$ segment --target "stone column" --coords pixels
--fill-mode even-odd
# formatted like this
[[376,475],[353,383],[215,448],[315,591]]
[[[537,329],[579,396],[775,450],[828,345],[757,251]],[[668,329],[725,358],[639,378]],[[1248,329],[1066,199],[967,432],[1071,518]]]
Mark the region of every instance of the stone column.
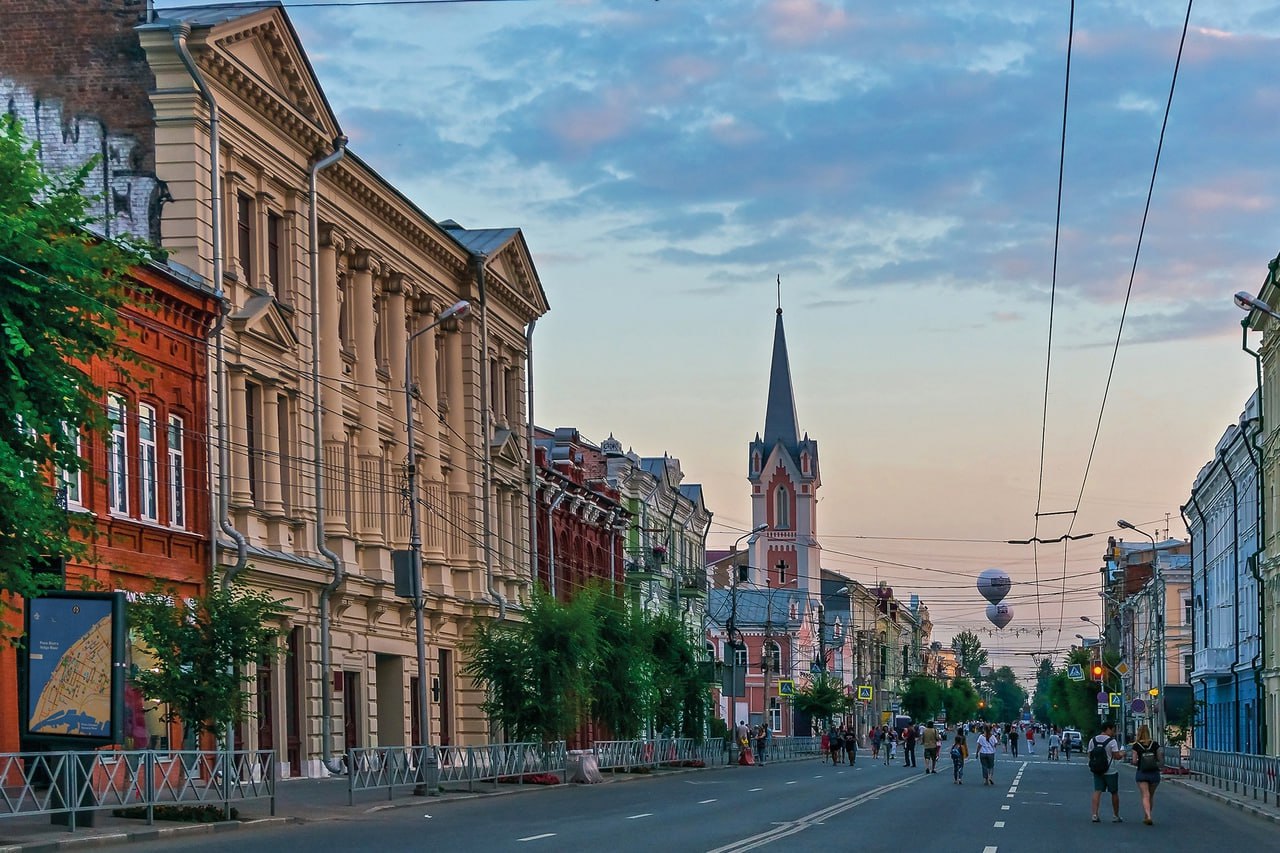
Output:
[[346,456],[344,447],[346,439],[339,384],[343,374],[341,330],[339,325],[342,294],[339,284],[338,257],[345,253],[348,241],[344,233],[331,225],[322,224],[320,228],[320,246],[318,254],[318,305],[311,306],[311,310],[320,312],[319,339],[312,344],[320,350],[320,398],[312,404],[322,406],[322,435],[313,439],[322,442],[325,473],[325,524],[327,533],[340,536],[348,535],[346,491],[344,487]]
[[230,369],[228,377],[230,391],[229,424],[229,437],[230,445],[228,449],[231,472],[231,502],[238,506],[253,506],[253,496],[250,491],[249,476],[246,383],[245,374],[240,370]]
[[[440,328],[436,327],[423,333],[414,341],[415,353],[415,380],[418,387],[418,399],[416,411],[422,425],[421,442],[423,456],[421,469],[424,482],[431,483],[439,482],[442,478],[440,459],[441,452],[440,433],[441,419],[439,415],[440,397],[437,379],[437,335]],[[437,305],[431,297],[424,294],[419,297],[415,314],[417,328],[421,328],[434,321]]]
[[378,381],[374,339],[376,331],[374,311],[374,276],[379,263],[368,251],[358,250],[353,260],[353,298],[355,302],[351,315],[355,328],[357,392],[360,404],[360,431],[356,477],[356,492],[363,498],[358,502],[357,529],[360,538],[370,542],[381,538],[380,519],[377,512],[380,484],[378,472],[382,449],[377,410]]
[[[389,400],[393,415],[391,421],[399,426],[393,430],[389,451],[391,472],[398,471],[402,463],[407,462],[406,434],[403,422],[403,391],[407,378],[404,374],[407,338],[406,317],[406,284],[403,274],[391,271],[385,278],[383,284],[384,297],[387,301],[385,316],[388,325],[384,332],[389,373],[391,378],[389,385]],[[392,530],[387,531],[388,541],[407,542],[408,514],[397,501],[391,506]]]
[[[466,425],[466,395],[463,371],[472,366],[464,363],[463,328],[445,334],[446,399],[448,406],[446,419],[450,429],[449,454],[451,465],[449,480],[450,490],[455,492],[468,490],[469,453],[477,450],[472,446],[473,440]],[[477,371],[477,375],[483,382],[483,376]]]
[[262,506],[265,512],[271,515],[280,516],[284,515],[284,505],[282,487],[281,443],[279,433],[280,414],[279,393],[278,388],[271,386],[264,386],[262,392],[262,478],[260,483]]

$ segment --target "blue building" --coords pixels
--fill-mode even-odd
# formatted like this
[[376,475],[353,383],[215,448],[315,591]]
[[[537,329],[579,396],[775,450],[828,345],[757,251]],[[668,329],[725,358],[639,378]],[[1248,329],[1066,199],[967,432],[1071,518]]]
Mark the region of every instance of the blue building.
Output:
[[1260,516],[1257,437],[1259,423],[1257,394],[1252,396],[1237,424],[1228,427],[1217,445],[1215,456],[1198,474],[1183,512],[1192,540],[1192,565],[1190,597],[1194,656],[1190,681],[1200,709],[1194,734],[1194,746],[1218,751],[1259,753],[1261,718],[1259,704],[1261,670],[1258,563]]

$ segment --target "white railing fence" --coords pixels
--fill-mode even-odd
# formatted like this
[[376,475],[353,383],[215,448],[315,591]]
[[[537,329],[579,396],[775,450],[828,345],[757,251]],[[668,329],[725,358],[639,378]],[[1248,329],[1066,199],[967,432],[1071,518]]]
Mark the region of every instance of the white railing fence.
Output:
[[1268,804],[1280,806],[1280,758],[1276,757],[1198,749],[1192,748],[1190,752],[1189,769],[1193,777],[1206,784],[1238,794],[1244,794]]

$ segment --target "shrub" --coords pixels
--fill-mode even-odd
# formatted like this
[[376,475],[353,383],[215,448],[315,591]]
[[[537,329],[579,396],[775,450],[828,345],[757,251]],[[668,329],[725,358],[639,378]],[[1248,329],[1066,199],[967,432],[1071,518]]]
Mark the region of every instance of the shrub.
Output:
[[[226,820],[222,806],[206,805],[194,805],[186,806],[164,805],[154,807],[154,819],[161,820],[200,823],[220,822]],[[116,817],[134,819],[145,819],[147,815],[146,807],[131,807],[113,810],[112,814]],[[237,808],[231,807],[230,812],[230,820],[238,820],[239,816]]]

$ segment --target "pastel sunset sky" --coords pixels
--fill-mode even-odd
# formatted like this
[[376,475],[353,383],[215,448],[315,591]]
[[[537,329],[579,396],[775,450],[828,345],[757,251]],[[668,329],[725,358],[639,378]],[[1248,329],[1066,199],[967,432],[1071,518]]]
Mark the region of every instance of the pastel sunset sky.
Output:
[[[1117,518],[1185,537],[1178,509],[1225,427],[1237,419],[1255,382],[1231,294],[1258,289],[1277,250],[1276,143],[1280,101],[1280,6],[1270,0],[1203,0],[1195,2],[1118,358],[1087,481],[1085,475],[1124,301],[1184,16],[1183,0],[1083,0],[1076,5],[1042,492],[1039,483],[1069,0],[659,0],[518,0],[424,5],[290,8],[290,15],[354,150],[437,220],[523,228],[553,310],[536,327],[537,422],[577,428],[597,443],[611,433],[643,455],[679,456],[688,482],[701,482],[716,518],[711,543],[724,547],[750,524],[745,445],[763,425],[778,275],[801,427],[822,447],[821,533],[826,567],[924,598],[945,644],[960,627],[988,628],[973,577],[993,565],[1014,576],[1012,631],[982,639],[1024,675],[1032,660],[1013,651],[1066,649],[1100,611],[1097,568]],[[1003,544],[1033,534],[1038,493],[1042,511],[1080,511],[1040,520],[1039,536],[1096,533],[1068,549]]]

